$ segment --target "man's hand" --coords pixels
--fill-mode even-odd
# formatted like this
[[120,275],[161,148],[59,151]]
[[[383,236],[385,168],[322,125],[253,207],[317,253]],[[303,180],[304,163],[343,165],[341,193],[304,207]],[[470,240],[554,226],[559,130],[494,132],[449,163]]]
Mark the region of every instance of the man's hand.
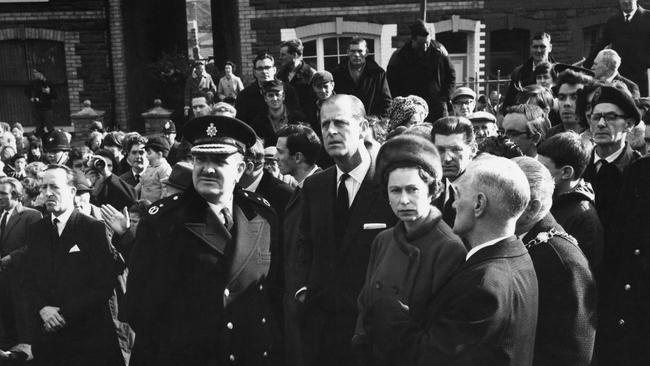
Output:
[[44,327],[47,332],[53,332],[65,327],[66,323],[64,317],[59,313],[60,307],[45,306],[39,311]]
[[187,117],[189,116],[190,107],[186,106],[184,108],[184,116]]
[[115,209],[111,204],[105,204],[100,207],[103,220],[112,228],[114,232],[120,235],[124,234],[131,226],[129,213],[127,207],[124,208],[122,212]]

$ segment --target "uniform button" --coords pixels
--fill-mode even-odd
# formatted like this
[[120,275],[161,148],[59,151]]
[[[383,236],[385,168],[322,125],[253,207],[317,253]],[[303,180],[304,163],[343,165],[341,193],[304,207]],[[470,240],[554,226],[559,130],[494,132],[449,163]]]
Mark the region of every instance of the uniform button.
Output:
[[266,318],[263,317],[261,321],[263,322],[261,323],[266,323]]
[[234,326],[232,322],[228,322],[227,324],[227,328],[232,330]]
[[375,285],[375,288],[379,290],[379,288],[380,290],[382,286],[380,282],[378,280]]
[[230,355],[229,356],[229,360],[232,362],[236,361],[235,360],[235,356],[232,354]]
[[629,291],[631,288],[632,287],[628,284],[627,283],[624,287],[625,291]]
[[263,290],[263,286],[261,283],[259,286],[259,290],[262,291]]
[[634,251],[634,255],[638,255],[636,256],[640,255],[640,250],[639,249],[635,249]]
[[267,357],[268,355],[268,354],[265,350],[262,355],[264,356],[262,357]]
[[619,319],[618,321],[618,325],[623,326],[625,324],[625,320],[623,319]]
[[226,288],[224,291],[224,294],[227,298],[230,294],[230,293],[229,289]]

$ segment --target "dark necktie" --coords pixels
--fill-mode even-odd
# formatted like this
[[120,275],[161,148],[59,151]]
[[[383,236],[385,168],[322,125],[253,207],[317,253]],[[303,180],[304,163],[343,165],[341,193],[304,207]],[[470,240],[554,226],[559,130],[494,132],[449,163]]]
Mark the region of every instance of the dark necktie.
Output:
[[59,234],[58,227],[58,223],[61,221],[57,218],[54,218],[52,221],[52,232],[54,239],[58,239],[60,235]]
[[625,22],[628,23],[630,22],[630,18],[631,14],[627,13],[625,13]]
[[340,242],[346,230],[349,218],[349,198],[348,191],[345,184],[346,180],[350,177],[348,173],[344,173],[341,177],[338,187],[337,191],[337,195],[335,207],[334,217],[335,227],[335,232],[337,241],[337,245],[340,245]]
[[232,216],[227,208],[223,208],[221,211],[221,214],[223,218],[223,222],[224,226],[228,229],[229,232],[232,229],[233,225],[233,220]]
[[0,238],[4,239],[5,231],[6,226],[8,218],[8,213],[7,211],[3,211],[2,217],[0,220]]
[[139,183],[140,181],[140,174],[134,174],[134,178],[136,183]]
[[449,198],[445,203],[443,207],[443,220],[451,227],[453,227],[455,219],[456,213],[455,209],[454,209],[453,205],[455,198],[453,189],[450,185],[449,190]]

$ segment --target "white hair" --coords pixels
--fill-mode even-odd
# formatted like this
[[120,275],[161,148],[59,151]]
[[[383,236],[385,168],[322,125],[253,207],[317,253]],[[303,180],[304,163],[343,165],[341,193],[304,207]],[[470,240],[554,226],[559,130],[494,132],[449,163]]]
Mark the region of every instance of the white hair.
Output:
[[553,194],[555,188],[555,184],[552,175],[546,167],[534,158],[525,156],[513,158],[512,161],[518,165],[525,175],[530,187],[531,200],[538,200],[541,204],[540,212],[535,219],[540,219],[548,214],[552,206]]
[[608,70],[615,72],[620,67],[621,63],[621,58],[615,50],[611,49],[603,49],[598,53],[597,57],[600,56]]

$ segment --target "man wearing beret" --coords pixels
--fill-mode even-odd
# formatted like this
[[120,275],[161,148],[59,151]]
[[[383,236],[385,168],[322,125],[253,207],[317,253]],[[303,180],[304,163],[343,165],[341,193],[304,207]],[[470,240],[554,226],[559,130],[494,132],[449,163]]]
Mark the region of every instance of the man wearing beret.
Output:
[[277,316],[282,296],[281,279],[278,275],[282,262],[278,255],[278,229],[274,212],[266,200],[251,192],[241,190],[237,185],[245,169],[244,152],[255,143],[256,136],[253,130],[242,121],[226,116],[204,116],[189,120],[184,129],[184,136],[193,143],[192,152],[193,157],[192,186],[184,193],[170,196],[153,204],[138,225],[135,244],[131,254],[127,294],[128,320],[137,334],[131,361],[133,366],[152,365],[281,365],[282,349],[280,332],[281,320]]
[[339,94],[326,100],[321,107],[321,128],[325,148],[334,161],[335,165],[306,179],[302,188],[302,218],[297,246],[302,248],[301,272],[297,276],[297,282],[302,284],[296,294],[297,300],[302,303],[303,312],[302,335],[306,365],[356,365],[357,361],[351,345],[357,314],[357,298],[363,284],[372,241],[380,231],[394,225],[396,219],[375,176],[375,161],[364,145],[364,133],[368,126],[363,103],[355,96]]

